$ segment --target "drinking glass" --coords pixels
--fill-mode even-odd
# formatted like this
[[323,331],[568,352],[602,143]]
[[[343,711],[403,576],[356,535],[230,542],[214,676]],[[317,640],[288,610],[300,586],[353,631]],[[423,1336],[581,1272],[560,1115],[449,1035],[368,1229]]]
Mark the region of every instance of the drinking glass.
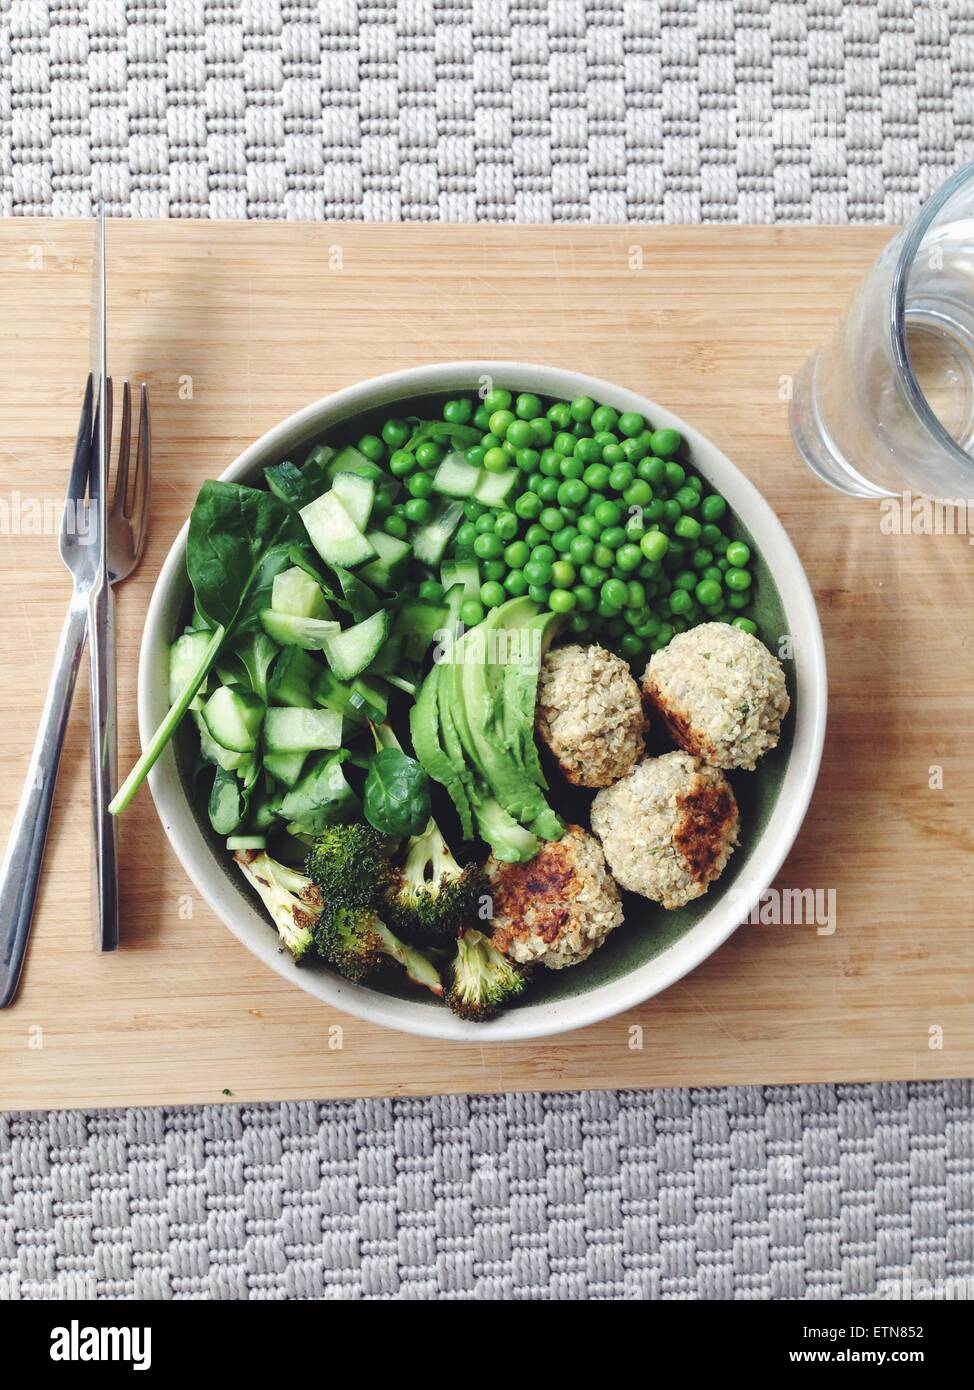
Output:
[[914,490],[932,499],[966,501],[974,495],[974,163],[957,171],[886,247],[860,285],[845,318],[831,338],[805,363],[796,385],[790,412],[791,433],[802,457],[820,478],[842,491],[855,496],[888,497]]

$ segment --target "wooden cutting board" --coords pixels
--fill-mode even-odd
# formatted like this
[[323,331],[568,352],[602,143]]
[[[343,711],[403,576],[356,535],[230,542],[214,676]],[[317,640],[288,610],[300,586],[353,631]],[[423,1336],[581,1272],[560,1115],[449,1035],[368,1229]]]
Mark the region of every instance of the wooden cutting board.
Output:
[[[836,932],[821,936],[812,927],[746,926],[692,975],[641,1008],[592,1028],[538,1043],[458,1046],[400,1035],[333,1012],[262,968],[210,914],[176,862],[145,790],[121,824],[123,949],[100,959],[90,951],[86,679],[81,678],[68,738],[31,947],[19,1002],[0,1015],[0,1108],[582,1088],[956,1077],[974,1074],[973,808],[974,557],[965,537],[881,534],[877,505],[840,498],[813,481],[789,443],[785,397],[802,362],[836,322],[853,287],[891,233],[881,228],[450,227],[174,222],[112,222],[108,239],[112,371],[151,386],[156,488],[149,546],[139,573],[119,590],[120,758],[126,768],[136,754],[135,681],[143,617],[162,560],[204,478],[215,476],[255,437],[300,406],[358,379],[420,363],[463,358],[519,358],[588,371],[659,399],[707,434],[757,483],[795,541],[819,601],[830,667],[830,726],[818,792],[778,886],[836,890]],[[86,366],[91,235],[88,223],[21,219],[0,223],[0,716],[0,831],[6,835],[26,765],[69,588],[50,532],[63,494]]]

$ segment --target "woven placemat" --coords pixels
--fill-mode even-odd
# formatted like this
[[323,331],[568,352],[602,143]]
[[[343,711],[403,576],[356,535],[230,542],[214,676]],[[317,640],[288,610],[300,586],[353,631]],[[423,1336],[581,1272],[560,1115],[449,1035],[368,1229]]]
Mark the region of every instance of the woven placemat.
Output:
[[[534,221],[903,221],[958,163],[974,158],[974,14],[948,0],[789,4],[679,0],[406,0],[399,4],[249,2],[245,4],[60,1],[6,6],[0,18],[0,215],[86,215],[99,200],[112,215]],[[604,1093],[0,1116],[0,1298],[84,1297],[765,1298],[944,1296],[974,1278],[974,1119],[971,1082],[896,1085]]]

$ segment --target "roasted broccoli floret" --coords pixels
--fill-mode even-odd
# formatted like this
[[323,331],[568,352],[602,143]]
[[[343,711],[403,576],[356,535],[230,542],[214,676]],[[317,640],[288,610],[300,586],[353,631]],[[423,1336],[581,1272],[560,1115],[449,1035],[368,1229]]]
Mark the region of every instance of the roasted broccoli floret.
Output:
[[307,858],[307,873],[318,886],[330,910],[340,907],[374,907],[385,893],[391,874],[385,840],[367,823],[338,824],[326,829],[318,836]]
[[419,951],[407,946],[396,937],[370,908],[340,907],[322,914],[315,935],[316,944],[323,958],[340,974],[355,983],[361,983],[376,969],[384,955],[395,960],[404,967],[409,978],[440,996],[443,990],[439,974],[431,962]]
[[406,858],[401,869],[394,870],[387,894],[387,913],[394,927],[409,939],[423,945],[441,944],[452,941],[464,927],[477,920],[481,896],[486,892],[483,870],[473,862],[462,867],[454,857],[435,821],[431,818],[424,832],[409,841]]
[[234,853],[234,860],[259,895],[276,926],[281,939],[296,961],[301,960],[312,944],[314,930],[325,904],[321,891],[311,878],[271,858],[265,851],[241,850]]
[[446,1002],[452,1011],[466,1021],[485,1022],[494,1017],[501,1009],[514,1002],[525,990],[529,982],[528,972],[500,952],[486,935],[472,928],[463,932],[457,941],[457,952],[449,970]]

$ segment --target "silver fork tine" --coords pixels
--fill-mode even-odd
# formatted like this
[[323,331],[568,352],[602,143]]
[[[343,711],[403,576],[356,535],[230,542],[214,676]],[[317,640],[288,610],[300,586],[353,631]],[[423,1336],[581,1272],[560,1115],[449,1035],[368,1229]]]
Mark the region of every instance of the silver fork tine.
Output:
[[134,484],[130,516],[132,521],[136,559],[141,554],[146,532],[146,522],[150,488],[151,460],[151,439],[148,392],[146,383],[142,383],[140,389],[140,409]]
[[[67,488],[62,526],[62,535],[77,523],[77,508],[79,503],[83,503],[88,483],[92,450],[93,401],[93,376],[89,373],[86,385],[76,438],[75,449]],[[69,506],[74,516],[68,517]]]
[[126,514],[129,472],[131,421],[131,395],[129,382],[126,378],[123,384],[122,414],[116,477],[111,505],[112,512]]

